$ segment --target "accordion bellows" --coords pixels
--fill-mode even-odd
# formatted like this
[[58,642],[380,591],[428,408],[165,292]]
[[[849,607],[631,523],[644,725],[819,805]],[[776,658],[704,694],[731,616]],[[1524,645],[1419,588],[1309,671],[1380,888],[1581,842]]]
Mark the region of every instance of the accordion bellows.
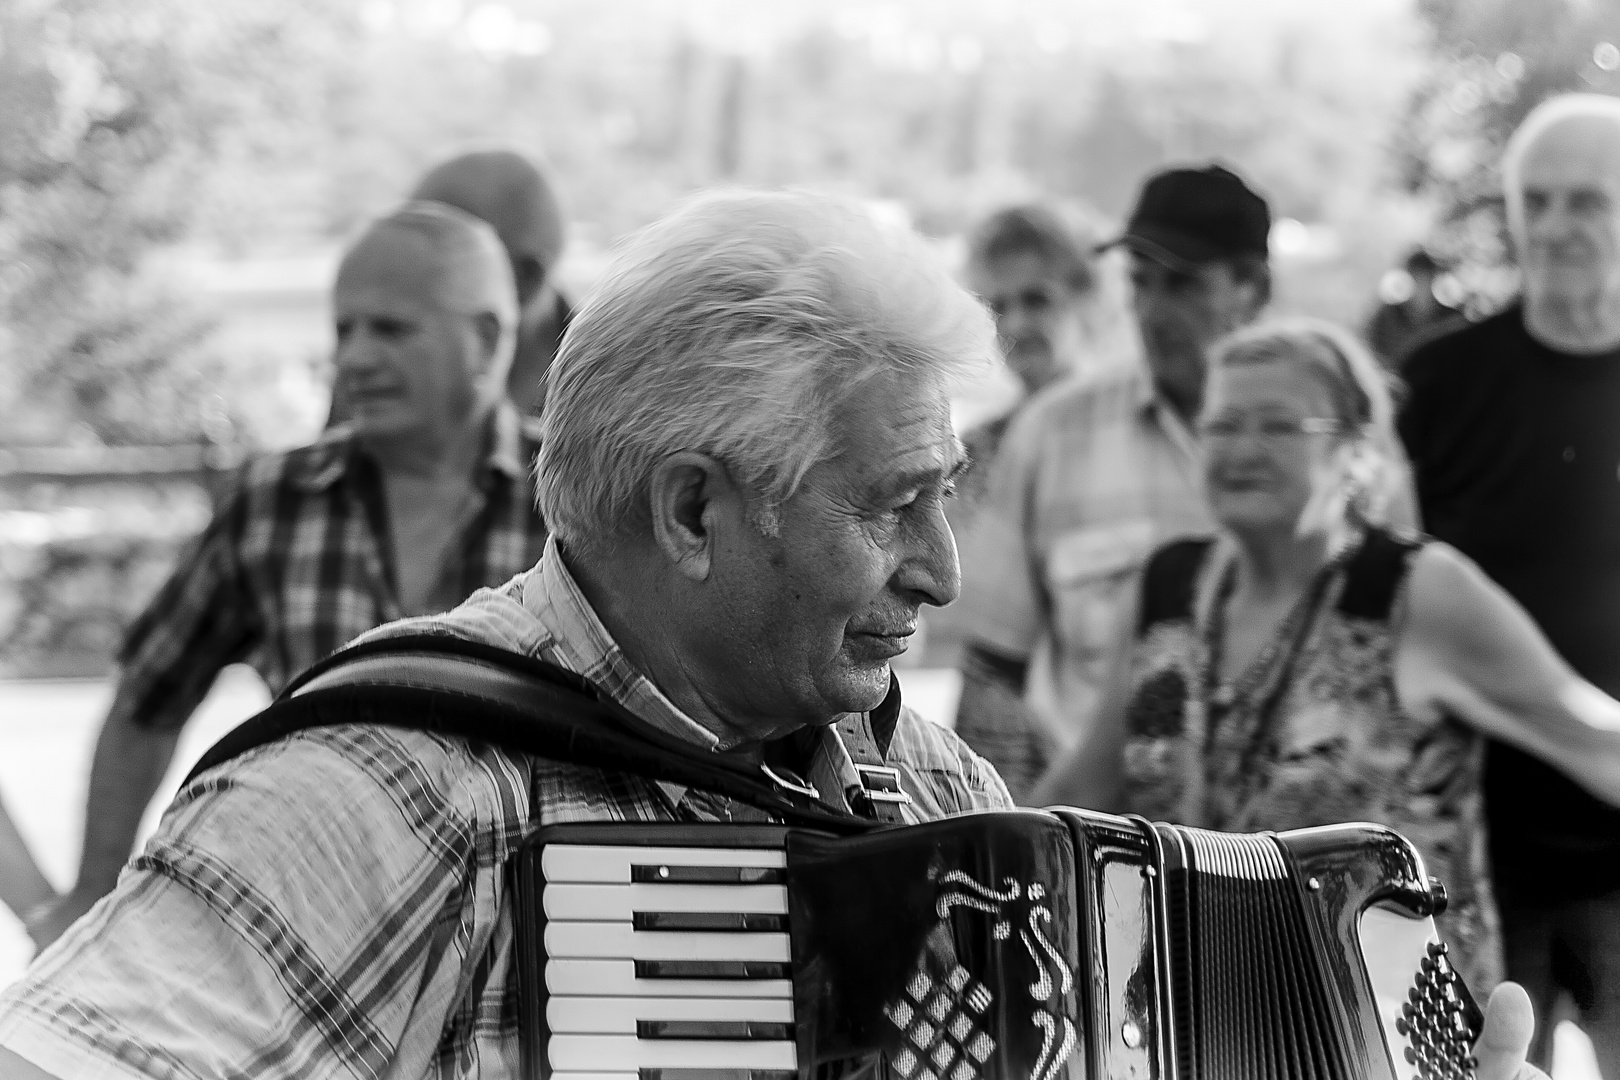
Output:
[[1275,834],[1220,834],[1079,810],[987,812],[847,837],[769,826],[586,824],[544,828],[522,849],[516,876],[525,1075],[538,1080],[831,1080],[849,1077],[896,1077],[902,1080],[1283,1080],[1459,1080],[1472,1074],[1469,1052],[1482,1018],[1435,936],[1432,916],[1445,902],[1410,843],[1379,825],[1346,825]]

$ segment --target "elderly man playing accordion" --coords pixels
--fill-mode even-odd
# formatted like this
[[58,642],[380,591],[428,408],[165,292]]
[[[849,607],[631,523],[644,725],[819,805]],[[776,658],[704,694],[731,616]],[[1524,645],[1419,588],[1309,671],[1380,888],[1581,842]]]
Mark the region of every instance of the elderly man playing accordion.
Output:
[[[381,628],[350,650],[365,650],[400,634],[470,641],[569,670],[593,685],[604,709],[632,718],[659,740],[763,776],[831,819],[882,804],[897,825],[1011,806],[996,773],[955,738],[900,705],[888,662],[905,649],[921,605],[953,601],[959,572],[943,506],[963,459],[949,420],[952,385],[993,351],[990,320],[911,237],[884,231],[853,209],[806,194],[728,194],[700,198],[640,235],[579,314],[551,374],[537,486],[554,537],[535,568],[445,614]],[[750,800],[629,771],[544,757],[400,723],[380,710],[372,723],[328,724],[267,741],[194,776],[116,887],[0,998],[0,1077],[509,1076],[520,1072],[519,925],[506,864],[536,829],[568,823],[760,823],[772,815]],[[1527,1000],[1512,988],[1493,995],[1476,1051],[1484,1080],[1540,1076],[1523,1062],[1531,1024]],[[851,893],[846,904],[880,907],[887,897]]]

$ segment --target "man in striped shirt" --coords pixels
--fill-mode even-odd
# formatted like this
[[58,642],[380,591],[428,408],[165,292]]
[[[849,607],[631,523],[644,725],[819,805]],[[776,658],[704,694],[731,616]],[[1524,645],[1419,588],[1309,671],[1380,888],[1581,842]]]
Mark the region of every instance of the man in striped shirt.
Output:
[[334,289],[337,379],[349,407],[349,422],[328,430],[314,445],[249,461],[231,495],[125,638],[117,689],[93,759],[84,853],[76,886],[67,896],[32,913],[24,924],[43,947],[112,887],[129,853],[141,815],[165,773],[181,729],[227,663],[248,662],[275,693],[296,673],[371,628],[406,615],[447,610],[478,588],[500,584],[535,563],[547,535],[527,470],[538,447],[538,422],[522,419],[503,392],[518,318],[508,257],[488,224],[444,204],[414,201],[375,224],[344,258]]
[[[450,613],[376,631],[452,633],[552,661],[586,677],[645,723],[703,750],[758,765],[837,810],[857,809],[858,761],[893,768],[913,821],[1010,804],[996,773],[957,739],[903,707],[888,662],[905,648],[921,606],[953,600],[959,573],[942,505],[962,458],[948,410],[953,379],[991,355],[990,321],[912,238],[883,231],[858,210],[804,194],[731,194],[702,198],[640,236],[583,309],[552,371],[537,483],[554,535],[537,567],[498,590],[484,590]],[[107,897],[0,998],[0,1075],[21,1077],[512,1077],[520,1068],[513,901],[503,869],[516,846],[537,827],[567,821],[759,821],[757,809],[705,791],[525,755],[438,734],[358,725],[310,729],[209,770],[181,792],[156,836]],[[1517,1062],[1486,1059],[1481,1080],[1508,1080]]]

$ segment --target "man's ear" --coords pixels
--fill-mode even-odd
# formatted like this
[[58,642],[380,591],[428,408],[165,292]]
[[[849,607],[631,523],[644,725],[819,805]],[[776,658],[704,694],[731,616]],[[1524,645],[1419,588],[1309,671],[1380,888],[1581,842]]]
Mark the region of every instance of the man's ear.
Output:
[[479,369],[481,373],[489,371],[493,365],[501,342],[501,324],[498,316],[494,312],[484,311],[473,315],[473,323],[479,342]]
[[649,485],[649,498],[654,540],[659,549],[682,574],[694,581],[706,581],[712,569],[722,508],[736,500],[738,493],[728,473],[718,461],[706,454],[684,451],[665,458],[654,468]]

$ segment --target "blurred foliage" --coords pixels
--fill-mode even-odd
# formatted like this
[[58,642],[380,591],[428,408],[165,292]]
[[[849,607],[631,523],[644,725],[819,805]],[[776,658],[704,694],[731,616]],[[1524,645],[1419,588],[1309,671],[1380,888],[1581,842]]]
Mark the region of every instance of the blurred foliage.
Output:
[[228,436],[230,371],[206,350],[207,316],[140,275],[143,255],[188,234],[201,191],[225,156],[243,154],[265,131],[306,127],[320,111],[310,89],[321,85],[317,56],[333,17],[321,0],[282,0],[266,5],[206,4],[174,0],[13,0],[0,6],[0,432],[0,442],[99,441],[108,443],[167,442]]
[[1457,272],[1477,309],[1497,305],[1517,288],[1504,212],[1499,163],[1507,139],[1532,108],[1553,94],[1574,91],[1620,94],[1620,0],[1418,0],[1417,10],[1429,30],[1428,49],[1431,57],[1394,133],[1393,147],[1404,188],[1434,201],[1439,211],[1432,247],[1459,264]]

